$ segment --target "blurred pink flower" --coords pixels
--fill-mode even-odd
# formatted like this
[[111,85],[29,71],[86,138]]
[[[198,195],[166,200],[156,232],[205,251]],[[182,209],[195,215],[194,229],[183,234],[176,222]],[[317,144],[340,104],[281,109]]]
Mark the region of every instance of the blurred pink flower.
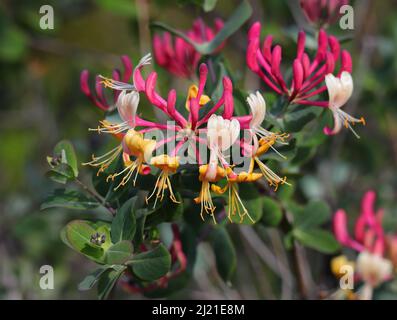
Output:
[[[190,78],[193,76],[196,71],[201,55],[193,46],[180,37],[176,37],[172,38],[170,32],[166,32],[161,36],[157,34],[153,36],[153,51],[156,62],[171,73],[179,77]],[[186,31],[186,34],[189,38],[197,43],[201,43],[211,41],[222,28],[224,22],[220,19],[216,19],[214,29],[206,26],[202,19],[195,20],[191,29]],[[218,47],[216,51],[221,50],[224,45],[224,43]]]
[[340,8],[344,5],[348,4],[350,0],[300,0],[300,5],[304,14],[308,21],[314,25],[322,27],[328,25],[335,23],[340,16]]
[[383,209],[379,209],[376,213],[374,207],[376,196],[374,191],[371,190],[366,192],[362,200],[361,207],[361,213],[356,222],[354,232],[354,239],[348,233],[346,212],[342,209],[337,210],[334,216],[333,225],[334,223],[334,232],[337,239],[342,245],[353,249],[360,252],[365,250],[379,255],[383,255],[385,250],[385,237],[382,225]]
[[385,256],[385,251],[386,237],[382,226],[383,208],[375,211],[374,207],[376,196],[375,192],[371,190],[366,192],[362,200],[361,207],[361,213],[356,221],[353,239],[348,233],[346,213],[343,209],[339,209],[334,216],[334,232],[337,239],[343,246],[351,248],[359,252],[356,261],[355,266],[357,273],[357,279],[363,280],[364,284],[358,293],[358,297],[363,300],[368,300],[372,299],[374,289],[382,283],[389,280],[393,277],[393,266],[389,256]]

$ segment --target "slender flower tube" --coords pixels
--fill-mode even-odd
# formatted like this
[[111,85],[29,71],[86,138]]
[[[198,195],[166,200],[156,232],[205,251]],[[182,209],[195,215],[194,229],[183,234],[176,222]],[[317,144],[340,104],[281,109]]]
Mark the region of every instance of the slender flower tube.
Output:
[[248,35],[248,43],[246,57],[247,66],[262,79],[269,88],[278,94],[286,97],[291,104],[297,104],[324,107],[328,107],[328,101],[314,101],[309,99],[316,96],[328,89],[323,84],[326,75],[330,73],[334,73],[336,63],[340,60],[340,68],[338,74],[340,74],[344,71],[351,73],[352,69],[352,63],[350,55],[346,50],[341,51],[339,42],[337,38],[333,36],[328,36],[324,30],[320,30],[318,34],[318,48],[315,56],[311,60],[305,50],[305,43],[306,35],[302,30],[298,35],[296,57],[292,65],[292,79],[289,86],[281,73],[282,47],[277,45],[272,48],[273,38],[270,34],[265,38],[262,48],[260,46],[260,38],[261,24],[257,22],[251,26]]
[[[188,78],[192,78],[197,69],[198,63],[201,58],[201,54],[195,50],[193,46],[180,37],[175,37],[174,40],[169,32],[165,32],[163,35],[155,34],[153,38],[153,49],[156,62],[162,67],[178,77]],[[215,20],[215,28],[213,29],[205,25],[202,19],[198,19],[194,21],[192,29],[185,32],[186,36],[196,43],[210,42],[223,27],[223,22],[220,18]],[[224,42],[215,50],[217,51],[221,50],[224,45]]]
[[329,105],[328,107],[332,112],[334,120],[334,127],[335,128],[331,129],[327,127],[324,128],[324,134],[331,135],[336,134],[341,131],[342,125],[351,130],[356,137],[359,138],[358,134],[354,130],[352,127],[355,123],[361,123],[365,125],[365,121],[363,117],[359,119],[353,117],[348,114],[341,109],[342,106],[345,105],[348,100],[351,96],[353,91],[353,80],[349,72],[343,71],[339,79],[331,74],[326,75],[325,80],[328,92],[329,98]]
[[340,8],[344,5],[348,4],[350,0],[300,0],[300,5],[303,12],[307,20],[312,24],[318,27],[325,27],[332,24],[336,22],[341,15],[340,12]]

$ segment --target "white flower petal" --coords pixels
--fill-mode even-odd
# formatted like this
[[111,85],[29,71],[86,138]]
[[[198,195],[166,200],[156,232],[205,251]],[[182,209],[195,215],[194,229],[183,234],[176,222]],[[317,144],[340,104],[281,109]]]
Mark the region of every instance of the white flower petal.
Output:
[[263,97],[258,90],[255,94],[251,94],[248,96],[247,101],[251,110],[252,118],[250,125],[253,128],[260,127],[261,124],[264,120],[266,113],[266,103]]
[[342,107],[348,101],[352,94],[353,90],[353,80],[349,72],[343,71],[339,79],[332,74],[325,75],[325,82],[328,90],[329,100],[329,107],[332,109],[338,109]]
[[130,93],[126,93],[126,91],[122,91],[119,96],[116,104],[119,114],[121,118],[124,122],[128,122],[131,128],[135,127],[135,117],[139,102],[139,93],[135,91],[131,91]]
[[380,256],[366,251],[364,251],[359,254],[357,261],[357,270],[360,275],[365,282],[369,284],[373,287],[376,287],[386,280],[392,275],[392,269],[393,269],[391,261],[387,260]]

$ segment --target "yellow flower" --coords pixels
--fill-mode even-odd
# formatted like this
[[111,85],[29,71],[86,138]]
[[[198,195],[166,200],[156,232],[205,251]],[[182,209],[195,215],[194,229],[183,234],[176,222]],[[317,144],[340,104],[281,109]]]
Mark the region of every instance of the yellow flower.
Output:
[[258,173],[252,173],[242,172],[238,174],[234,174],[230,168],[227,169],[229,175],[227,183],[223,188],[213,184],[211,187],[212,191],[218,194],[224,194],[228,189],[228,217],[231,223],[233,222],[232,218],[237,212],[240,218],[240,224],[243,220],[246,214],[253,223],[255,222],[249,214],[242,201],[239,195],[238,190],[238,183],[248,182],[252,182],[256,181],[262,177],[262,174]]
[[[188,93],[186,101],[185,106],[188,111],[190,110],[190,99],[192,98],[196,98],[198,93],[198,87],[195,85],[191,85],[188,90]],[[202,106],[206,104],[211,100],[208,96],[203,94],[200,98],[199,105]]]
[[340,256],[335,257],[331,260],[330,265],[332,273],[338,278],[342,277],[345,274],[341,272],[341,268],[346,265],[350,266],[354,268],[354,262],[347,259],[348,258],[344,255],[340,255]]
[[175,173],[179,165],[179,157],[171,157],[165,154],[151,158],[151,164],[157,168],[161,169],[161,173],[157,179],[154,190],[152,192],[146,199],[146,204],[155,194],[156,198],[153,207],[153,209],[156,205],[157,201],[158,200],[162,201],[164,197],[164,193],[167,188],[170,194],[170,199],[175,203],[180,203],[176,198],[174,194],[169,176],[170,173]]
[[216,224],[214,213],[216,208],[213,203],[210,190],[210,182],[216,182],[225,177],[225,170],[214,163],[210,163],[209,165],[201,165],[199,168],[199,179],[202,183],[201,189],[198,197],[193,200],[197,203],[201,203],[201,208],[200,215],[203,221],[204,219],[204,211],[212,216],[214,223]]
[[[143,163],[149,163],[153,151],[156,145],[156,141],[149,139],[144,139],[142,133],[138,132],[131,128],[126,134],[123,140],[123,145],[127,152],[123,152],[124,169],[117,173],[108,176],[106,180],[114,180],[118,176],[124,174],[123,179],[115,189],[115,190],[127,183],[135,172],[135,175],[133,179],[133,183],[135,186],[138,174],[148,174],[151,168]],[[136,160],[131,160],[130,155],[135,156]]]
[[[253,159],[257,164],[262,174],[268,182],[270,186],[274,186],[276,192],[279,184],[284,184],[291,185],[286,182],[286,177],[281,178],[275,173],[259,159],[259,155],[260,156],[268,151],[274,144],[278,137],[284,137],[284,135],[279,135],[279,136],[275,134],[271,136],[262,138],[259,141],[259,146],[255,155]],[[251,162],[251,166],[253,166],[253,162]]]

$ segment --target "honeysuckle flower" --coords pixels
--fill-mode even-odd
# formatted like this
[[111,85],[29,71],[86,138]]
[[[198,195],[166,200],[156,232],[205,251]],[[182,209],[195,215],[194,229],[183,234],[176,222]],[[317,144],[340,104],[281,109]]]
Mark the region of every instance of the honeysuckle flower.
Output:
[[194,199],[195,202],[201,204],[201,208],[200,215],[204,222],[204,212],[211,215],[215,224],[217,223],[215,217],[215,212],[216,208],[213,202],[211,194],[211,189],[210,182],[212,183],[217,182],[226,176],[226,170],[214,163],[213,161],[208,164],[199,166],[199,179],[202,183],[200,192],[198,197]]
[[241,223],[246,215],[253,223],[255,222],[249,214],[248,210],[245,208],[244,204],[239,195],[238,188],[238,184],[246,182],[247,183],[256,181],[262,177],[262,174],[258,173],[250,172],[242,172],[238,174],[234,174],[229,167],[228,173],[230,174],[227,180],[227,184],[222,188],[217,185],[213,184],[211,186],[212,191],[218,194],[224,194],[228,189],[228,218],[232,223],[232,217],[238,214],[240,218]]
[[[209,182],[217,182],[226,175],[225,170],[230,167],[223,153],[224,151],[228,150],[237,139],[240,132],[240,123],[235,119],[231,120],[225,119],[221,116],[213,115],[208,119],[207,132],[207,141],[210,154],[209,164],[205,166],[201,166],[199,170],[199,179],[202,183],[201,191],[200,191],[199,197],[194,200],[201,203],[201,216],[203,219],[203,210],[208,214],[212,215],[214,222],[216,223],[215,216],[214,218],[215,207],[212,201]],[[219,163],[221,167],[218,166]]]
[[392,264],[390,260],[386,259],[379,255],[371,253],[367,251],[362,251],[358,256],[356,266],[357,271],[364,282],[364,286],[361,290],[360,298],[363,300],[368,300],[372,299],[372,295],[373,289],[377,287],[381,284],[386,280],[390,279],[392,275]]
[[288,86],[281,72],[282,47],[277,45],[272,48],[273,37],[269,35],[265,38],[262,48],[260,48],[260,38],[261,24],[257,22],[251,26],[248,35],[248,43],[246,57],[247,66],[262,79],[268,87],[280,95],[286,96],[290,103],[323,107],[328,107],[328,101],[317,101],[309,100],[309,98],[317,96],[326,90],[326,86],[322,84],[326,75],[334,72],[336,63],[340,60],[340,68],[338,74],[340,74],[344,71],[351,73],[352,69],[352,63],[350,55],[346,50],[341,51],[339,42],[337,38],[333,36],[328,36],[324,30],[320,30],[318,34],[318,46],[316,54],[312,60],[305,51],[305,40],[306,36],[303,31],[299,32],[297,43],[297,52],[296,57],[292,65],[292,77],[291,84]]
[[[117,173],[108,176],[107,180],[111,179],[112,180],[121,175],[123,175],[122,180],[116,188],[117,189],[122,186],[126,185],[133,175],[135,173],[133,180],[133,184],[135,186],[138,174],[143,174],[145,175],[150,173],[150,167],[144,163],[150,163],[151,157],[156,145],[156,141],[151,139],[144,139],[143,134],[134,130],[135,129],[130,129],[125,135],[122,142],[123,150],[124,150],[123,155],[124,169]],[[131,160],[131,156],[135,156],[135,160]]]
[[336,22],[340,16],[340,8],[344,5],[348,4],[350,0],[300,0],[300,5],[305,16],[309,22],[316,26],[321,27],[325,27],[332,24]]
[[[271,185],[277,188],[278,184],[286,183],[285,178],[280,178],[259,160],[259,156],[268,151],[276,141],[283,141],[285,136],[268,131],[261,126],[266,112],[266,106],[262,96],[258,93],[250,97],[248,101],[252,111],[251,115],[237,117],[233,115],[234,111],[233,86],[228,76],[223,78],[223,93],[216,101],[204,93],[208,72],[206,64],[200,64],[198,83],[189,86],[186,101],[177,108],[176,90],[170,90],[166,99],[156,91],[157,73],[151,72],[145,80],[140,73],[141,68],[150,61],[150,56],[145,56],[133,71],[132,83],[102,77],[102,85],[120,92],[116,104],[121,123],[112,123],[107,120],[100,121],[101,127],[94,131],[114,134],[120,141],[120,145],[101,157],[95,157],[87,164],[99,168],[98,174],[108,168],[111,163],[121,155],[124,163],[123,169],[108,176],[107,180],[113,180],[117,177],[123,176],[116,189],[125,185],[131,180],[135,186],[138,174],[149,174],[151,166],[159,168],[160,172],[153,190],[147,197],[147,202],[155,196],[154,206],[163,199],[167,188],[171,201],[178,202],[172,189],[170,175],[175,174],[179,165],[179,155],[187,146],[194,156],[200,169],[198,178],[201,183],[201,190],[195,202],[201,204],[201,217],[204,218],[204,213],[210,214],[215,222],[215,208],[211,194],[211,184],[217,183],[222,179],[226,179],[229,204],[228,216],[239,215],[241,219],[248,213],[238,193],[238,183],[255,181],[264,175]],[[252,159],[249,173],[234,173],[232,161],[226,153],[234,144],[238,147],[249,150],[246,155]],[[167,116],[171,121],[166,124],[145,120],[138,115],[138,103],[143,97]],[[240,138],[240,129],[248,129],[254,138],[254,146],[249,145]],[[144,134],[152,130],[162,131],[166,136],[158,141],[144,138]],[[209,162],[205,164],[206,159],[202,159],[198,148],[200,144],[209,150]],[[153,157],[151,155],[166,144],[166,153]],[[179,110],[185,106],[189,114],[185,117]],[[261,173],[252,172],[256,162]],[[205,106],[206,112],[199,112]],[[169,129],[174,134],[169,137]],[[169,142],[173,143],[170,148]]]
[[[288,134],[279,134],[269,131],[265,129],[261,126],[265,118],[266,114],[266,104],[265,100],[258,90],[255,94],[253,93],[248,96],[247,102],[251,110],[252,117],[249,124],[249,128],[253,134],[254,146],[257,148],[259,145],[258,135],[260,139],[269,140],[274,140],[278,142],[284,142],[287,137],[288,139]],[[282,157],[286,158],[279,153],[271,144],[270,148],[271,148]]]
[[228,119],[224,119],[222,116],[212,115],[209,119],[207,126],[207,135],[208,147],[210,151],[210,162],[219,160],[223,167],[228,166],[227,162],[223,154],[224,151],[228,150],[231,146],[237,139],[240,133],[240,123],[235,119],[230,120]]
[[[111,102],[106,98],[103,87],[101,83],[103,81],[98,74],[95,78],[95,92],[92,91],[88,83],[89,77],[89,70],[82,70],[80,78],[80,86],[81,90],[96,106],[105,111],[112,110],[114,107],[120,93],[120,90],[114,90],[113,101]],[[114,69],[112,75],[113,79],[117,81],[129,82],[131,77],[133,73],[133,66],[131,61],[128,56],[122,56],[121,59],[124,69],[122,74],[118,69]]]
[[252,156],[250,168],[250,172],[256,163],[262,175],[268,182],[269,186],[274,187],[274,190],[277,191],[279,185],[284,184],[291,185],[286,181],[286,177],[281,178],[273,171],[266,165],[261,161],[259,157],[265,153],[271,148],[272,148],[276,141],[278,135],[274,134],[267,137],[264,137],[259,140],[257,144],[253,146],[250,152],[251,152],[251,158]]
[[175,173],[179,166],[179,157],[171,157],[165,154],[150,158],[152,159],[150,163],[161,170],[156,182],[155,187],[151,194],[146,198],[146,203],[155,195],[155,201],[153,207],[153,209],[156,205],[158,200],[162,201],[164,197],[165,191],[168,188],[170,199],[175,203],[180,203],[176,198],[172,188],[171,182],[169,176],[171,173]]
[[327,87],[329,98],[329,104],[328,108],[332,111],[334,120],[334,128],[332,129],[325,127],[323,132],[328,135],[332,135],[338,133],[341,129],[343,125],[351,130],[358,139],[359,137],[350,124],[360,123],[365,124],[365,121],[363,117],[359,119],[353,117],[348,114],[341,109],[342,106],[345,105],[351,96],[353,91],[353,80],[349,72],[345,71],[341,73],[340,78],[336,77],[332,74],[325,75],[325,82]]
[[[153,38],[153,50],[156,61],[159,65],[167,70],[171,73],[177,76],[187,78],[191,78],[194,74],[197,68],[199,60],[201,59],[201,54],[195,50],[193,46],[180,37],[175,37],[173,38],[169,32],[165,32],[162,36],[155,34]],[[220,18],[215,20],[215,28],[213,29],[205,25],[202,19],[195,20],[191,29],[185,32],[186,36],[196,43],[201,43],[211,41],[215,36],[223,27],[223,22]],[[221,50],[224,44],[222,44],[217,50]]]
[[[347,227],[347,221],[346,212],[342,209],[337,210],[333,219],[335,238],[344,246],[353,249],[359,253],[355,265],[359,278],[365,283],[359,295],[362,299],[371,299],[373,289],[392,277],[392,263],[385,251],[385,243],[386,239],[382,224],[383,210],[374,211],[374,207],[376,196],[375,191],[369,191],[363,196],[361,207],[361,213],[357,220],[355,225],[354,238],[350,237]],[[334,273],[336,273],[336,263],[333,259],[331,266]],[[336,258],[340,261],[341,257]]]
[[[92,156],[92,161],[82,164],[95,167],[99,167],[98,174],[107,169],[112,162],[116,159],[125,148],[122,146],[126,144],[124,133],[125,130],[130,130],[127,139],[129,139],[136,125],[136,113],[139,102],[139,95],[138,91],[142,91],[144,84],[140,71],[142,67],[149,64],[151,59],[150,53],[141,59],[133,72],[128,72],[129,76],[133,75],[133,84],[125,83],[114,79],[110,79],[100,76],[101,80],[99,84],[103,83],[106,87],[110,87],[118,92],[116,106],[122,122],[117,124],[113,124],[106,120],[100,121],[100,126],[95,129],[89,129],[92,131],[96,131],[99,133],[110,133],[116,136],[122,141],[120,145],[103,155],[98,157]],[[126,168],[122,171],[123,173],[134,167],[134,161],[125,160]],[[82,79],[88,77],[88,73],[82,74]],[[127,150],[125,159],[131,153]],[[137,166],[140,170],[143,166]],[[113,178],[120,174],[114,174]],[[121,183],[117,188],[121,185],[126,183]],[[127,62],[127,59],[122,60]],[[122,182],[125,182],[124,178]]]

